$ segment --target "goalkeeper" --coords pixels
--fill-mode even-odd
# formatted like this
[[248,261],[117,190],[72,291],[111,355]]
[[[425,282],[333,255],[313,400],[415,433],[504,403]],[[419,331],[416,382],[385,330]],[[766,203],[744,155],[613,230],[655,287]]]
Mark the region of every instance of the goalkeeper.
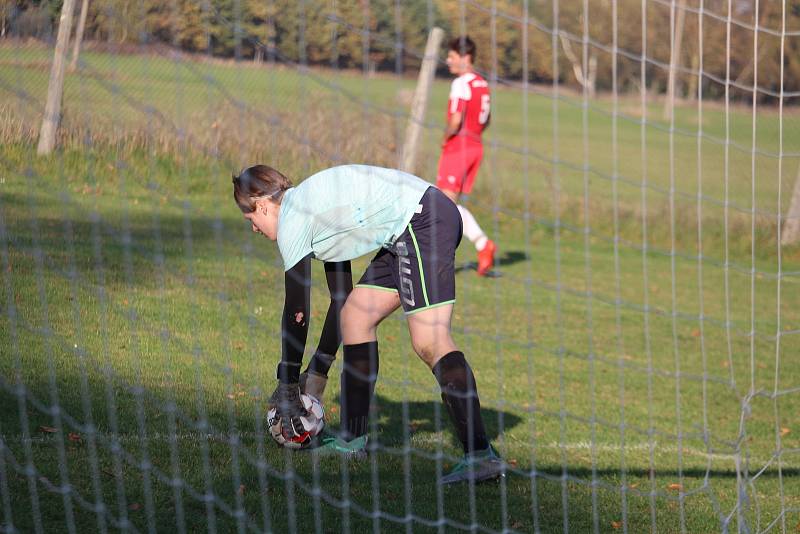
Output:
[[[309,254],[285,271],[285,299],[281,322],[281,337],[282,357],[277,369],[278,385],[268,401],[270,408],[279,408],[282,431],[287,440],[305,441],[306,433],[299,418],[306,414],[299,397],[300,391],[322,401],[329,371],[342,340],[340,324],[341,310],[352,287],[351,261],[324,261],[327,285],[330,293],[330,302],[317,348],[307,368],[300,374],[300,369],[307,338],[310,308],[311,266]],[[253,230],[275,240],[277,233],[277,224],[267,226],[262,216],[267,213],[267,206],[279,206],[286,191],[291,189],[291,182],[276,170],[259,164],[233,178],[235,200],[247,219],[251,221]]]
[[[343,165],[319,172],[295,187],[277,170],[258,164],[233,177],[234,199],[254,230],[277,242],[285,266],[286,298],[282,322],[283,352],[278,368],[279,385],[273,397],[285,436],[290,439],[305,432],[299,417],[305,414],[300,398],[300,367],[307,335],[310,298],[310,260],[315,259],[325,261],[332,298],[321,342],[306,374],[306,393],[312,383],[319,398],[338,343],[336,324],[340,316],[344,363],[341,381],[341,435],[323,446],[328,450],[358,457],[366,454],[368,417],[379,367],[377,325],[402,305],[414,350],[429,367],[440,385],[442,397],[464,451],[464,459],[440,481],[445,484],[469,479],[482,480],[503,474],[503,463],[488,441],[482,420],[475,378],[462,352],[458,351],[450,334],[450,323],[455,297],[455,251],[461,239],[461,218],[457,207],[440,190],[412,175],[397,170],[361,165]],[[349,288],[349,260],[378,250],[356,287],[350,292],[342,308],[341,299]]]

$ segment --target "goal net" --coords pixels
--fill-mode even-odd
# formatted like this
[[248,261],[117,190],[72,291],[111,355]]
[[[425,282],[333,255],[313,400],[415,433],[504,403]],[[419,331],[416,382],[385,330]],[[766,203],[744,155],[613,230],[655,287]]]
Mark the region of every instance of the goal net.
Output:
[[[202,531],[218,532],[795,532],[800,526],[800,245],[800,113],[800,5],[793,1],[727,0],[107,0],[21,1],[0,3],[0,272],[0,528],[4,532]],[[264,420],[281,352],[283,264],[277,247],[253,232],[231,199],[231,174],[256,163],[268,164],[298,182],[320,170],[347,162],[399,168],[409,125],[422,127],[414,174],[435,184],[451,83],[446,44],[461,34],[476,42],[475,70],[489,82],[492,114],[473,193],[460,199],[499,248],[490,276],[476,276],[476,248],[465,238],[457,252],[453,338],[475,372],[488,436],[504,460],[505,476],[495,481],[443,487],[439,481],[463,455],[432,374],[413,351],[403,313],[392,314],[378,329],[382,360],[369,424],[370,454],[362,462],[277,447]],[[410,116],[428,36],[436,26],[445,33],[424,118]],[[321,263],[315,261],[306,360],[313,352],[330,301]],[[323,399],[328,430],[339,428],[341,350]],[[48,118],[57,126],[52,154],[36,153]],[[63,93],[51,109],[55,57],[63,59]],[[352,262],[357,281],[368,258]]]

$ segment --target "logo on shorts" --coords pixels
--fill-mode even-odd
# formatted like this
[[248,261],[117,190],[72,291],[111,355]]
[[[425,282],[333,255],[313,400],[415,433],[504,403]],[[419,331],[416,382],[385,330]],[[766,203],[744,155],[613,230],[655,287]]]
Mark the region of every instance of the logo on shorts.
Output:
[[400,294],[403,301],[408,305],[413,307],[415,303],[413,284],[410,275],[412,274],[411,265],[411,261],[408,255],[408,249],[404,241],[397,241],[396,246],[398,256],[400,284]]

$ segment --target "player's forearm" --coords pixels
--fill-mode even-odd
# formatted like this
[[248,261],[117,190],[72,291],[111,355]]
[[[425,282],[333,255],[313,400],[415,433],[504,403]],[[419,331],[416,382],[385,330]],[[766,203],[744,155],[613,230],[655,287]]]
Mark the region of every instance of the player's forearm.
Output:
[[461,127],[462,121],[462,115],[460,112],[456,112],[449,118],[445,129],[442,142],[444,143],[454,136],[457,135]]
[[281,325],[282,356],[277,371],[277,378],[284,383],[298,383],[300,372],[308,331],[310,303],[311,271],[310,257],[309,255],[285,273],[285,281],[286,293]]
[[331,298],[317,349],[317,351],[331,356],[335,355],[341,343],[341,312],[347,298],[353,287],[350,261],[344,262],[325,262],[326,279]]

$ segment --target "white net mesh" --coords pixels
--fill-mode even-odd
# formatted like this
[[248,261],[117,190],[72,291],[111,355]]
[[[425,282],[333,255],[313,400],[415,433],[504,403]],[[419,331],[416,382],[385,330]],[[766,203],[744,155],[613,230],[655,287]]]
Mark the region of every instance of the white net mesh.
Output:
[[[88,2],[79,56],[67,72],[55,153],[36,156],[61,4],[20,1],[0,5],[0,264],[4,285],[0,322],[0,525],[4,532],[215,531],[331,532],[335,531],[626,532],[792,532],[799,528],[800,376],[794,357],[800,347],[800,247],[788,242],[800,211],[796,101],[800,95],[800,7],[792,1],[623,0],[203,1],[100,0]],[[371,455],[362,463],[276,448],[264,421],[279,355],[283,265],[276,247],[251,233],[231,199],[230,173],[261,161],[298,180],[338,163],[399,166],[415,81],[429,31],[439,25],[451,37],[468,33],[478,45],[477,69],[491,85],[492,113],[475,192],[466,202],[499,249],[494,277],[475,277],[473,247],[466,241],[459,249],[453,335],[476,373],[488,435],[507,463],[507,476],[496,482],[444,488],[436,482],[461,456],[435,381],[413,352],[401,313],[380,327],[381,367],[370,426]],[[417,160],[416,175],[435,181],[449,84],[442,48]],[[321,268],[315,265],[308,357],[323,323],[328,298]],[[333,367],[325,405],[329,428],[339,426],[339,362]],[[72,27],[81,27],[81,2],[77,2]],[[353,262],[357,278],[369,259]]]

